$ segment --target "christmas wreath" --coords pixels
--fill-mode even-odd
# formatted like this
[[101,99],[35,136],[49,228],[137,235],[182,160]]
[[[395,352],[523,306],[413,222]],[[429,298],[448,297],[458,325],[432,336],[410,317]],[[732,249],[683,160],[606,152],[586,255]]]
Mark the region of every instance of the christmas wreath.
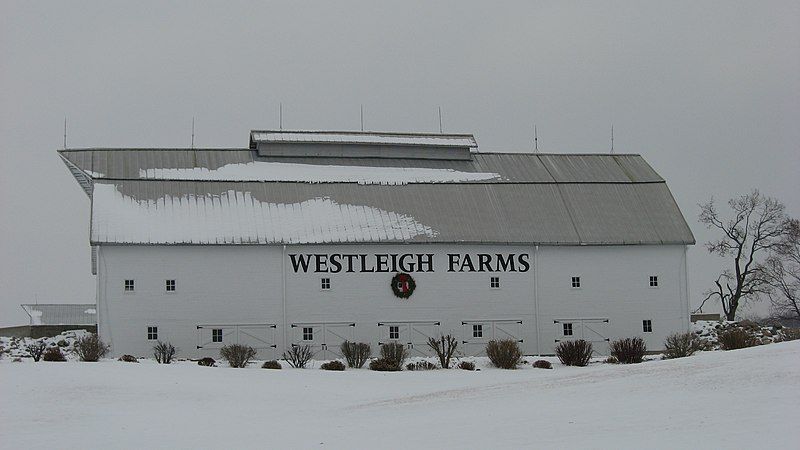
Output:
[[395,296],[404,299],[409,298],[416,288],[416,284],[413,278],[408,273],[397,273],[391,280],[391,288]]

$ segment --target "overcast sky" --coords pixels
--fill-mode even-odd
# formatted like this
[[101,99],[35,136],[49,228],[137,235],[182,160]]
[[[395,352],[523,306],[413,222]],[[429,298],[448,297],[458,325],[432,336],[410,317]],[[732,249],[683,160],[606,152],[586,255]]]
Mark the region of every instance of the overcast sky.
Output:
[[[437,107],[441,105],[445,132],[474,132],[481,151],[532,151],[532,123],[537,123],[541,152],[609,152],[609,127],[614,123],[616,152],[640,153],[666,179],[700,245],[713,236],[697,223],[698,204],[713,196],[722,200],[755,187],[783,201],[793,217],[800,214],[800,3],[755,1],[619,2],[397,2],[60,2],[0,1],[0,325],[28,323],[18,304],[30,302],[94,302],[95,292],[88,242],[89,200],[55,153],[62,145],[64,116],[68,118],[68,147],[189,147],[192,117],[196,116],[196,147],[247,147],[249,129],[278,127],[278,104],[283,101],[284,129],[359,129],[359,104],[364,104],[367,129],[387,131],[438,131]],[[691,302],[696,305],[723,263],[698,245],[689,250]]]

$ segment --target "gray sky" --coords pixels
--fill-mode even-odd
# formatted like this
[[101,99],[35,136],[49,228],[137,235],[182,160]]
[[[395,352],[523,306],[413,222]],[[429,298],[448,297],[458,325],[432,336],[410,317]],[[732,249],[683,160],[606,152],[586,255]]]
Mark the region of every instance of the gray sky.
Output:
[[[608,152],[610,124],[614,123],[616,152],[641,153],[666,180],[700,244],[712,236],[697,223],[698,204],[713,196],[722,200],[755,187],[783,201],[793,217],[800,214],[800,3],[755,1],[617,2],[406,2],[373,2],[283,2],[16,2],[0,1],[0,319],[0,325],[24,323],[28,318],[17,305],[28,302],[93,302],[95,293],[88,243],[89,201],[54,151],[62,146],[63,120],[67,115],[69,147],[189,147],[192,116],[196,116],[197,147],[247,147],[249,129],[278,127],[278,102],[284,103],[284,129],[359,129],[359,104],[365,104],[367,129],[393,131],[438,131],[437,106],[442,105],[445,132],[474,132],[482,151],[531,151],[533,122],[538,126],[541,152]],[[690,285],[693,305],[711,284],[722,264],[698,245],[690,250]]]

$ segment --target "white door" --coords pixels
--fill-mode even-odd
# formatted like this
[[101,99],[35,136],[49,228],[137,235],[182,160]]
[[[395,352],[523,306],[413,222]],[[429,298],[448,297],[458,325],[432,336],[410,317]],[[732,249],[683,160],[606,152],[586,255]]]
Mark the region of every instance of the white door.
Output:
[[593,351],[598,354],[608,354],[608,345],[609,341],[608,334],[609,318],[573,318],[571,319],[558,319],[554,320],[555,332],[555,343],[565,340],[577,340],[582,339],[591,343],[593,347]]
[[197,326],[197,349],[212,350],[218,350],[225,345],[236,344],[249,345],[258,351],[261,358],[274,358],[276,346],[275,341],[276,324],[202,324]]
[[408,351],[409,356],[432,356],[432,351],[428,345],[428,339],[432,337],[436,339],[439,335],[440,322],[436,321],[412,321],[410,322],[382,322],[378,323],[378,328],[380,333],[378,341],[380,345],[390,342],[398,342],[404,344]]
[[477,321],[462,321],[462,351],[465,355],[474,356],[485,356],[485,349],[488,342],[492,340],[500,340],[511,339],[521,343],[523,342],[522,335],[522,320],[479,320]]
[[326,322],[324,323],[295,323],[291,324],[293,338],[292,339],[292,347],[297,346],[308,345],[311,349],[314,359],[333,359],[342,357],[340,350],[340,345],[346,340],[353,341],[353,331],[356,323],[348,322]]

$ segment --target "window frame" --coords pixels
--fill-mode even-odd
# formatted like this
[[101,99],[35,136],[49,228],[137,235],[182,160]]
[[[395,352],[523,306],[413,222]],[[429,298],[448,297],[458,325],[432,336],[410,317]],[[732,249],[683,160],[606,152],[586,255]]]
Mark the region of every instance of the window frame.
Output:
[[123,293],[127,294],[131,294],[135,293],[135,279],[124,279],[123,284]]
[[659,288],[659,279],[658,275],[650,275],[649,278],[649,287],[652,288]]
[[652,323],[652,319],[643,319],[642,321],[642,325],[643,333],[652,333],[653,331]]
[[[390,325],[388,329],[388,339],[391,340],[399,340],[400,338],[400,333],[399,326],[395,325]],[[395,336],[392,335],[394,334]]]
[[582,283],[581,276],[579,275],[574,275],[576,276],[571,276],[571,281],[570,285],[571,289],[582,289]]
[[[177,292],[177,284],[176,279],[166,279],[165,282],[165,293],[169,294],[173,294]],[[171,287],[172,289],[169,288]]]
[[475,338],[483,338],[483,324],[473,324],[472,327],[472,337]]
[[498,276],[490,276],[490,289],[500,289],[500,277]]
[[224,338],[222,337],[224,336],[222,328],[214,328],[216,329],[212,329],[212,343],[222,343]]
[[305,342],[309,342],[314,340],[314,328],[312,327],[303,327],[302,332],[302,340]]
[[322,277],[320,280],[320,290],[323,291],[331,290],[332,285],[330,277]]
[[571,322],[563,322],[562,325],[562,336],[566,337],[570,337],[574,336],[574,332],[573,323]]
[[147,326],[147,340],[150,341],[157,341],[158,339],[158,326]]

